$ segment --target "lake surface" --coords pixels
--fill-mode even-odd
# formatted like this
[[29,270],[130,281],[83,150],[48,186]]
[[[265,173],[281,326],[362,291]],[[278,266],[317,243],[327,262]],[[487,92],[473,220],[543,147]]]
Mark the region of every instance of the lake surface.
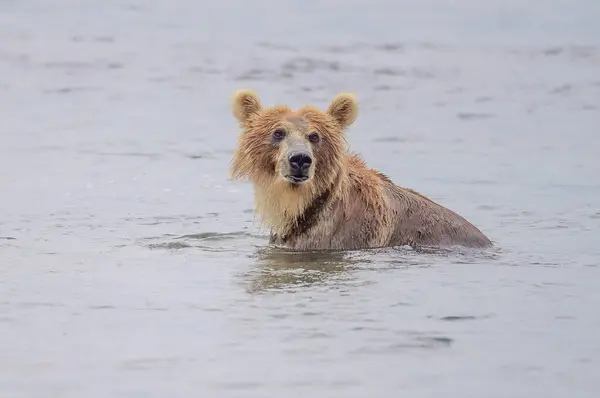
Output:
[[[344,397],[542,397],[595,398],[600,390],[600,41],[600,3],[596,1],[441,1],[294,1],[148,2],[140,0],[74,1],[2,1],[0,10],[0,397]],[[399,184],[418,190],[469,219],[496,243],[493,250],[418,253],[400,248],[357,252],[294,254],[267,247],[267,232],[254,220],[252,186],[228,180],[228,166],[239,133],[228,102],[236,88],[255,88],[265,105],[310,103],[324,108],[338,91],[354,91],[361,103],[360,116],[347,135],[352,148]]]

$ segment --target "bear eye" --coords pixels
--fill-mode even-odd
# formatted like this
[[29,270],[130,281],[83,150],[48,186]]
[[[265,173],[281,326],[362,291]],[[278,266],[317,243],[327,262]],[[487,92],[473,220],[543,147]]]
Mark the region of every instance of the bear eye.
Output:
[[320,137],[318,133],[314,132],[310,134],[309,133],[308,140],[312,143],[316,143],[320,141]]
[[278,129],[274,131],[272,135],[275,140],[280,140],[284,138],[286,134],[284,130],[280,129]]

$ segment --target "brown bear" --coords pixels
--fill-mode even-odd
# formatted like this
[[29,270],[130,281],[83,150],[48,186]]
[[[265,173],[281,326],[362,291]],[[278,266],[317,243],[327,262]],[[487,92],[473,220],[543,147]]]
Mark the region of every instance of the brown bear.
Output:
[[367,167],[358,155],[349,152],[344,131],[357,119],[358,104],[354,94],[342,93],[335,96],[325,112],[311,106],[305,106],[295,111],[284,105],[263,108],[257,94],[250,90],[237,90],[233,97],[232,110],[242,129],[231,165],[232,179],[249,179],[254,185],[256,212],[263,223],[271,229],[270,243],[295,250],[344,250],[387,247],[391,246],[434,247],[462,246],[482,248],[492,246],[491,242],[483,233],[464,218],[415,191],[395,185],[386,175]]

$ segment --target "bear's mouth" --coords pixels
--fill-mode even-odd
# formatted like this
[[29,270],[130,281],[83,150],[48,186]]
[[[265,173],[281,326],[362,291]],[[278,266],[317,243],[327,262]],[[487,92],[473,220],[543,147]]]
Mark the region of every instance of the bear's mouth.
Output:
[[294,184],[301,184],[307,181],[309,178],[308,176],[300,175],[286,175],[285,178],[290,182]]

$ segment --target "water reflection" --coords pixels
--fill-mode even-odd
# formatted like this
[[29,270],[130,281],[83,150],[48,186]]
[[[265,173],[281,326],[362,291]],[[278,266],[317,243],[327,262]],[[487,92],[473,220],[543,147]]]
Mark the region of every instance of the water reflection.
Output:
[[289,251],[278,248],[269,247],[258,250],[255,255],[257,267],[250,272],[251,277],[249,291],[253,293],[262,292],[270,290],[286,290],[296,288],[329,283],[339,280],[347,280],[358,263],[363,263],[367,260],[361,257],[359,252],[322,251],[306,252]]
[[299,288],[303,288],[315,286],[337,286],[347,284],[354,279],[353,274],[358,271],[383,272],[401,268],[427,267],[437,263],[442,259],[455,264],[477,263],[484,259],[489,260],[496,258],[498,254],[490,251],[480,251],[451,248],[444,249],[423,247],[416,250],[404,247],[386,248],[351,251],[314,251],[308,252],[294,251],[273,247],[261,247],[251,257],[254,262],[251,270],[244,274],[244,279],[250,293],[258,293],[268,291],[294,291]]

